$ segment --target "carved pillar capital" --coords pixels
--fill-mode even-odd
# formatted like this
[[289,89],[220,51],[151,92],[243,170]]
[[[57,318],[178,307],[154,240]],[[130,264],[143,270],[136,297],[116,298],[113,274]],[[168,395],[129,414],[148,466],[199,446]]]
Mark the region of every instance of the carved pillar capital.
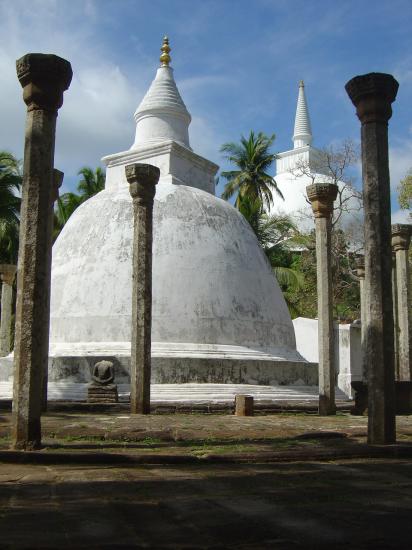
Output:
[[23,98],[28,108],[28,111],[39,110],[57,111],[62,106],[63,100],[63,92],[68,89],[72,78],[72,70],[71,65],[68,61],[53,54],[29,53],[16,61],[17,76],[23,89]]
[[13,283],[15,275],[17,270],[17,266],[12,264],[0,264],[0,275],[1,281],[11,286]]
[[316,218],[330,218],[333,211],[333,203],[337,196],[338,188],[335,184],[320,183],[307,186],[306,190],[308,198],[311,203],[312,209]]
[[356,109],[357,115],[362,124],[370,122],[381,122],[386,123],[391,118],[392,114],[391,103],[395,100],[399,85],[392,75],[381,73],[368,73],[368,74],[357,76],[353,78],[345,85],[345,89]]
[[393,251],[396,252],[399,250],[408,250],[410,245],[412,230],[412,224],[393,224],[391,227],[391,243]]
[[129,190],[132,197],[133,201],[144,206],[152,206],[155,194],[155,187],[159,180],[160,175],[160,171],[158,167],[149,164],[135,163],[125,167],[126,178],[129,184]]

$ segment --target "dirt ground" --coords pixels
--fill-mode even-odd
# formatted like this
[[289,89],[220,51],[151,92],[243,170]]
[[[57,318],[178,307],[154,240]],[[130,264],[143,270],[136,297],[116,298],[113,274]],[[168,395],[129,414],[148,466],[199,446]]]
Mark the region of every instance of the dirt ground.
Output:
[[[316,414],[288,413],[265,415],[250,417],[237,417],[233,415],[211,414],[132,415],[122,412],[101,414],[65,411],[61,412],[49,412],[42,417],[43,453],[84,451],[112,453],[133,453],[196,456],[255,453],[268,454],[297,451],[304,455],[310,454],[317,450],[336,450],[340,452],[345,449],[351,452],[363,449],[366,442],[367,418],[343,413],[328,417],[320,417]],[[399,416],[397,420],[397,442],[404,445],[412,444],[412,416]],[[0,449],[6,449],[10,446],[11,412],[0,412]]]

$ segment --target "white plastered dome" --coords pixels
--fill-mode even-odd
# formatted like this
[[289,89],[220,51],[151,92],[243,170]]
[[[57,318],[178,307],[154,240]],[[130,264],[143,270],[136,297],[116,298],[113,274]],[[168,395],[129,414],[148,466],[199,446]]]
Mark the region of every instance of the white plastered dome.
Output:
[[[245,220],[231,205],[201,190],[159,182],[154,210],[153,274],[153,316],[152,333],[153,349],[159,352],[212,352],[224,354],[229,351],[254,356],[264,353],[279,359],[297,360],[293,327],[281,292],[255,236]],[[113,349],[126,352],[130,347],[131,322],[132,240],[133,216],[131,199],[126,188],[116,192],[103,191],[82,205],[67,222],[53,249],[53,282],[52,287],[51,342],[54,347],[79,346],[89,353],[104,349]]]

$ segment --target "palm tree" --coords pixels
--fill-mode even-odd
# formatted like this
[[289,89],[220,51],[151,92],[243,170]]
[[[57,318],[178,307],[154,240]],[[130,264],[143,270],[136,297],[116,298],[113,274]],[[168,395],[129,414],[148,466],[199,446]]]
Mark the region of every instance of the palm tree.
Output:
[[290,293],[294,293],[302,288],[304,284],[304,278],[302,272],[292,268],[293,256],[288,246],[291,244],[299,243],[300,235],[296,226],[292,219],[286,215],[272,215],[263,210],[259,198],[253,200],[245,196],[239,196],[238,208],[251,226],[260,244],[268,259],[274,273],[283,292],[285,300],[289,308],[291,315],[298,316],[299,312],[294,304],[289,298]]
[[105,173],[99,166],[94,171],[89,167],[84,167],[79,170],[78,175],[82,175],[82,179],[77,183],[77,193],[72,192],[68,192],[61,195],[56,202],[54,223],[53,240],[56,239],[65,224],[74,211],[84,202],[96,194],[104,189],[105,183]]
[[15,195],[21,190],[22,177],[19,168],[19,162],[9,153],[4,151],[0,151],[0,220],[7,222],[18,222],[19,218],[20,202],[20,197]]
[[21,163],[10,153],[6,151],[0,151],[0,263],[17,263],[19,228],[19,220],[20,204],[21,200],[18,194],[20,191],[22,182]]
[[11,264],[17,265],[19,242],[19,222],[13,221],[6,221],[0,218],[0,263]]
[[270,151],[276,135],[267,136],[261,132],[256,135],[252,130],[248,139],[241,135],[240,145],[232,142],[223,144],[221,148],[221,152],[225,153],[225,158],[237,167],[237,170],[225,171],[221,174],[227,181],[222,197],[227,200],[236,195],[235,204],[238,208],[242,197],[247,197],[253,201],[259,199],[261,205],[269,208],[273,202],[273,191],[283,199],[283,197],[273,177],[267,173],[278,155]]
[[84,176],[79,182],[77,186],[77,190],[81,198],[81,202],[85,201],[104,189],[105,183],[105,174],[103,170],[99,167],[96,168],[94,172],[90,167],[84,167],[79,170],[78,175]]
[[75,193],[67,192],[58,197],[55,206],[54,214],[53,235],[53,242],[55,241],[69,218],[76,208],[80,205],[82,201],[80,196]]
[[273,203],[273,191],[283,200],[283,196],[278,187],[274,178],[267,173],[278,156],[270,151],[276,135],[267,136],[261,132],[256,135],[252,130],[248,139],[242,136],[240,144],[232,143],[226,143],[221,148],[221,152],[226,153],[225,158],[236,166],[239,170],[226,171],[221,174],[227,181],[222,197],[227,200],[236,195],[235,205],[252,227],[263,250],[281,287],[290,310],[291,314],[296,316],[298,312],[288,297],[288,292],[293,292],[303,286],[303,275],[292,267],[292,254],[285,244],[286,240],[290,242],[298,232],[296,227],[289,216],[269,215],[267,211]]

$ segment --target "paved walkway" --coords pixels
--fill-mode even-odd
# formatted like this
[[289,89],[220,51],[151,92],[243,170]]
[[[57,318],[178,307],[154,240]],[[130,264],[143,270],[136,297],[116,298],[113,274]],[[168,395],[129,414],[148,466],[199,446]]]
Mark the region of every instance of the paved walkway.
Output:
[[181,549],[234,549],[238,550],[295,549],[315,550],[410,549],[412,537],[412,466],[411,462],[396,460],[368,461],[263,465],[218,465],[129,467],[0,465],[0,546],[3,550],[42,549],[75,549],[79,550],[138,549],[172,550]]
[[126,412],[96,414],[67,410],[63,412],[49,412],[42,417],[44,450],[26,453],[9,451],[11,412],[0,411],[0,548],[13,550],[34,549],[152,549],[157,550],[194,549],[227,549],[246,550],[279,549],[410,549],[412,536],[412,416],[397,417],[397,446],[371,448],[365,445],[367,418],[341,414],[323,418],[315,414],[275,414],[251,417],[238,417],[226,414],[179,414],[131,415]]

